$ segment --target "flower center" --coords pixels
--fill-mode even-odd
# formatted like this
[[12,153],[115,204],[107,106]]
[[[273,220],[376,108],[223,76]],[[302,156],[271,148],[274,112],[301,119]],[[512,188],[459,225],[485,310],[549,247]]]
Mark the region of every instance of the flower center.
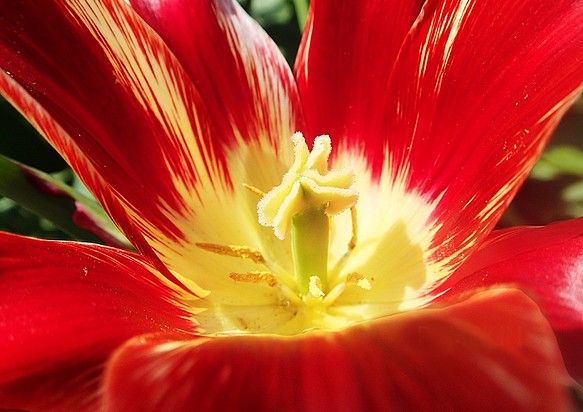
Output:
[[331,144],[329,136],[320,136],[315,139],[312,152],[310,152],[301,133],[296,133],[293,137],[295,160],[289,171],[284,175],[281,183],[266,194],[258,203],[259,224],[273,228],[275,236],[282,240],[291,232],[295,278],[301,297],[316,297],[323,296],[328,288],[328,275],[329,221],[331,217],[342,212],[355,204],[359,196],[354,187],[354,173],[350,170],[328,170],[328,160],[331,150]]
[[351,166],[356,171],[329,166],[331,143],[329,136],[317,136],[310,151],[300,132],[292,136],[293,154],[284,146],[275,154],[260,144],[238,146],[229,156],[229,174],[233,180],[232,191],[209,191],[204,203],[206,216],[190,244],[195,246],[190,255],[171,255],[174,270],[202,298],[186,302],[192,307],[203,332],[210,334],[268,333],[291,335],[314,329],[341,329],[356,323],[416,307],[423,298],[423,289],[438,280],[441,274],[428,264],[432,226],[429,220],[434,207],[414,192],[409,191],[399,176],[392,174],[388,163],[380,175],[374,177],[366,160],[361,154],[343,149],[334,160],[335,164]]

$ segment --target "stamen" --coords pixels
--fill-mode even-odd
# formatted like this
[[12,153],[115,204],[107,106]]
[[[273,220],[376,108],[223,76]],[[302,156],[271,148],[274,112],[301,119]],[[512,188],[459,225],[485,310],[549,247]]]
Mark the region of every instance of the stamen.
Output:
[[274,287],[278,284],[276,276],[269,272],[257,272],[237,273],[233,272],[229,274],[229,277],[235,281],[239,282],[252,283],[260,283],[265,282],[269,287]]
[[355,205],[350,207],[351,218],[352,234],[350,241],[349,240],[347,247],[347,251],[339,258],[331,272],[331,273],[338,274],[342,269],[346,263],[352,251],[356,246],[358,239],[358,229],[357,210]]
[[262,254],[257,250],[248,247],[238,246],[229,246],[210,243],[195,243],[195,246],[206,251],[207,251],[221,255],[236,257],[245,259],[249,259],[256,263],[263,264],[267,263]]
[[264,197],[266,193],[265,193],[259,189],[253,186],[243,183],[243,186],[248,190],[257,195],[261,197]]
[[322,302],[324,305],[329,306],[338,298],[345,289],[347,284],[343,283],[339,283],[327,293]]

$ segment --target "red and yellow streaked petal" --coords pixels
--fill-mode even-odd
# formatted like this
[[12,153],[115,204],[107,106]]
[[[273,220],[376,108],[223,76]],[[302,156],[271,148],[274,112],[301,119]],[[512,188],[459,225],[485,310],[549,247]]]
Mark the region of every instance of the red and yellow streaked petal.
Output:
[[[301,91],[308,105],[321,114],[323,120],[313,120],[307,108],[308,124],[322,134],[327,126],[339,135],[335,161],[336,165],[364,164],[356,172],[372,178],[371,190],[361,190],[360,204],[378,202],[379,194],[389,196],[385,203],[407,203],[414,207],[403,208],[395,218],[381,217],[379,225],[362,219],[362,239],[378,237],[379,230],[389,231],[392,226],[384,221],[414,221],[412,226],[430,227],[423,231],[407,228],[413,243],[421,245],[436,277],[446,277],[472,250],[491,229],[532,166],[561,116],[582,88],[583,31],[579,23],[583,18],[583,8],[576,0],[531,4],[527,2],[505,4],[502,8],[497,3],[453,0],[426,2],[418,15],[419,6],[408,2],[408,11],[395,29],[381,26],[391,15],[389,2],[381,6],[375,2],[352,13],[343,13],[352,6],[337,7],[330,2],[316,1],[296,67]],[[328,28],[333,20],[335,27],[358,28],[361,22],[365,30],[355,30],[355,39],[336,41],[336,31]],[[380,51],[379,43],[384,38],[398,43]],[[337,65],[331,69],[319,58],[320,54]],[[328,8],[335,19],[314,13]],[[379,193],[380,181],[395,189]],[[386,12],[366,15],[376,7],[384,7]],[[375,58],[355,58],[366,52]],[[364,208],[359,216],[371,216]],[[353,50],[355,44],[363,47],[363,51]],[[369,234],[366,226],[374,227]],[[381,34],[368,37],[370,32]]]
[[[311,1],[310,13],[295,68],[306,116],[308,135],[330,134],[333,145],[332,157],[335,167],[351,167],[356,173],[356,187],[359,193],[356,222],[358,242],[341,270],[333,263],[331,282],[339,281],[353,274],[366,278],[372,285],[370,290],[354,286],[347,287],[337,301],[337,309],[342,313],[352,313],[354,302],[369,302],[363,314],[359,306],[357,316],[375,317],[393,313],[404,308],[417,305],[417,291],[433,283],[444,275],[427,270],[424,260],[428,259],[434,230],[430,218],[435,202],[411,191],[407,183],[407,170],[402,171],[396,177],[388,159],[381,163],[381,171],[367,159],[375,151],[374,142],[382,137],[391,139],[383,127],[388,115],[385,99],[391,75],[401,48],[421,9],[422,2],[379,1],[338,3],[326,0]],[[330,262],[343,262],[354,227],[350,213],[333,217]],[[378,156],[384,156],[382,149]]]
[[0,408],[66,409],[64,405],[81,409],[95,407],[99,379],[103,363],[115,348],[126,340],[140,334],[158,332],[193,333],[197,327],[192,315],[180,301],[184,292],[172,287],[149,265],[136,255],[111,248],[79,243],[38,240],[2,233],[0,237],[0,323],[2,330],[0,337]]
[[218,139],[231,146],[236,141],[240,144],[258,143],[269,146],[275,151],[287,152],[291,150],[289,139],[294,132],[303,129],[302,109],[296,84],[291,70],[277,46],[259,25],[245,13],[235,0],[187,0],[157,1],[132,0],[131,5],[160,36],[179,60],[191,79],[196,85],[208,108],[209,115],[220,130]]
[[[154,32],[141,21],[125,4],[116,2],[63,2],[38,5],[14,4],[3,3],[2,60],[2,68],[31,94],[79,145],[101,175],[106,176],[115,189],[147,178],[160,184],[159,191],[170,205],[174,199],[167,183],[180,176],[193,179],[197,177],[189,168],[193,166],[191,157],[204,150],[204,144],[196,149],[196,143],[209,138],[204,116],[198,113],[205,110],[195,89],[174,58]],[[67,148],[58,137],[46,136],[67,158]],[[197,166],[211,168],[212,159],[208,157]],[[170,175],[169,165],[174,166],[174,176]]]
[[338,2],[331,0],[314,0],[311,4],[306,27],[295,65],[295,70],[307,121],[306,136],[310,142],[313,137],[323,134],[329,134],[333,142],[368,150],[368,141],[379,135],[381,123],[387,110],[381,105],[397,55],[405,38],[421,9],[422,1],[397,1]]
[[120,200],[106,178],[101,175],[97,168],[83,152],[81,148],[77,143],[61,126],[23,87],[18,84],[7,74],[0,72],[0,87],[5,96],[9,98],[15,106],[21,109],[28,119],[35,127],[39,131],[50,140],[61,153],[65,154],[68,161],[77,172],[86,185],[92,189],[94,194],[106,207],[110,216],[115,217],[117,224],[123,228],[130,241],[141,251],[146,253],[151,261],[170,279],[177,284],[181,284],[164,266],[149,245],[139,227],[139,222],[133,221],[128,213],[129,207]]
[[[197,242],[236,244],[262,248],[257,235],[255,208],[256,196],[243,188],[243,182],[268,191],[285,171],[291,144],[274,151],[274,143],[293,130],[300,116],[295,88],[275,48],[238,9],[223,3],[203,7],[212,26],[216,36],[231,45],[227,48],[216,48],[212,37],[198,36],[200,53],[213,49],[205,63],[193,58],[186,61],[188,72],[159,36],[124,2],[112,0],[86,3],[73,1],[35,5],[3,6],[2,13],[6,29],[1,40],[0,63],[9,74],[2,81],[3,91],[16,106],[36,124],[72,165],[117,223],[140,250],[163,262],[171,270],[197,280],[212,279],[214,271],[205,261],[214,258],[192,246]],[[239,91],[225,99],[211,98],[217,86],[205,69],[216,66],[226,69],[217,81],[222,91],[230,70]],[[239,57],[234,50],[246,41],[249,35],[258,39]],[[256,102],[244,115],[237,104],[239,98]],[[204,290],[229,281],[227,271],[218,284],[201,282]],[[202,96],[195,86],[203,83],[206,96]],[[207,108],[221,112],[211,117]],[[277,246],[275,255],[286,255]],[[232,10],[239,16],[230,20]]]
[[387,94],[387,127],[385,136],[374,137],[371,145],[380,149],[370,153],[372,163],[381,165],[384,147],[397,176],[405,170],[408,187],[431,199],[437,199],[433,216],[437,232],[432,240],[433,248],[431,261],[436,262],[437,269],[446,272],[460,263],[493,226],[538,157],[560,118],[583,87],[583,73],[580,62],[583,57],[583,31],[579,23],[583,18],[583,8],[579,2],[570,0],[532,3],[527,2],[499,3],[464,1],[427,2],[419,19],[411,31],[399,55]]
[[337,332],[311,332],[293,337],[251,336],[202,338],[189,341],[174,341],[158,336],[134,339],[119,350],[109,363],[105,381],[106,406],[119,411],[130,407],[152,412],[161,408],[179,410],[196,406],[198,410],[401,410],[467,410],[477,407],[487,410],[569,410],[567,385],[570,381],[565,371],[551,330],[535,304],[519,291],[499,290],[479,293],[464,301],[439,309],[427,309],[385,318]]
[[567,366],[573,377],[583,383],[583,356],[580,351],[583,344],[583,252],[583,219],[577,219],[538,228],[523,227],[494,231],[474,254],[438,288],[432,292],[437,296],[436,302],[473,289],[506,284],[514,284],[533,294],[556,334]]
[[[2,2],[1,66],[13,80],[11,84],[3,80],[3,93],[32,121],[38,124],[49,119],[62,129],[61,134],[41,129],[47,138],[66,158],[117,221],[123,220],[113,214],[124,209],[111,206],[100,194],[102,188],[86,177],[85,169],[89,169],[107,181],[110,188],[130,211],[144,220],[143,230],[155,225],[163,237],[178,236],[179,232],[168,215],[168,210],[179,213],[186,207],[180,188],[187,187],[192,191],[201,190],[196,183],[214,178],[216,184],[225,179],[211,143],[211,134],[203,102],[179,64],[156,34],[122,2],[71,2],[16,5]],[[26,90],[31,96],[24,96]]]
[[[268,231],[257,223],[256,204],[260,197],[244,188],[247,184],[266,192],[277,184],[293,160],[291,136],[295,131],[304,127],[301,104],[293,75],[277,47],[260,27],[234,1],[175,1],[155,2],[131,1],[132,6],[161,37],[177,57],[202,96],[215,129],[217,141],[224,146],[226,172],[231,182],[227,189],[215,187],[188,199],[188,203],[194,205],[192,215],[177,216],[178,226],[186,228],[176,240],[176,244],[160,246],[162,259],[175,271],[195,281],[203,290],[232,290],[233,282],[228,273],[235,271],[242,272],[269,269],[236,259],[229,261],[193,246],[198,242],[246,246],[260,250],[268,260],[277,261],[280,266],[288,265],[290,258],[287,244],[273,240]],[[245,295],[238,289],[231,298],[238,302]]]

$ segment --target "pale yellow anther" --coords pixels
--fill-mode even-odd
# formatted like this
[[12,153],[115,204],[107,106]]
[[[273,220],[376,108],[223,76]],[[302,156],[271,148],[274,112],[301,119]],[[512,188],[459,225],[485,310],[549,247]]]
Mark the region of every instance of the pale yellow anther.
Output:
[[365,277],[363,275],[356,273],[352,273],[347,276],[346,280],[346,284],[354,284],[359,287],[366,290],[371,290],[372,288],[371,282]]
[[368,279],[364,278],[357,281],[357,286],[358,286],[363,289],[367,290],[371,290],[372,287],[370,282]]
[[309,282],[309,292],[311,296],[316,297],[322,297],[325,295],[321,288],[322,288],[322,285],[319,277],[317,276],[311,276]]
[[291,137],[294,145],[295,160],[289,171],[283,176],[282,183],[269,191],[258,203],[258,215],[260,224],[273,227],[275,235],[283,240],[289,233],[293,217],[304,212],[309,209],[324,207],[325,213],[329,216],[337,214],[354,205],[358,198],[358,193],[353,187],[355,177],[351,170],[337,170],[329,171],[328,166],[328,160],[331,150],[331,142],[329,137],[325,135],[319,136],[315,139],[312,151],[309,150],[302,134],[298,132]]

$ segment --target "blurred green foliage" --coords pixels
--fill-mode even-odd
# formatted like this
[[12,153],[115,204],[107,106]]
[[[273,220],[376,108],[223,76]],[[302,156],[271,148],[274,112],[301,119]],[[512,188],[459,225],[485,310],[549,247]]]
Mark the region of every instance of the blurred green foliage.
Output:
[[296,54],[305,22],[309,3],[308,0],[237,0],[245,9],[266,31],[277,44],[289,63],[292,64]]
[[500,226],[533,225],[542,225],[561,220],[583,216],[583,99],[579,99],[578,103],[566,114],[547,148],[501,220]]
[[[23,119],[21,115],[4,100],[0,98],[0,153],[10,158],[15,159],[23,163],[52,174],[58,179],[68,184],[73,182],[73,174],[62,159],[50,145]],[[51,222],[40,217],[6,197],[0,197],[0,230],[37,237],[66,239],[70,237]]]
[[[502,220],[501,226],[524,224],[543,224],[556,220],[583,215],[583,99],[567,115],[558,130],[552,144],[544,155]],[[63,182],[83,192],[83,187],[61,158],[9,104],[0,99],[0,153],[32,167],[48,173]],[[251,16],[259,22],[276,42],[289,63],[293,64],[305,22],[309,0],[238,0]],[[53,224],[7,198],[0,198],[0,230],[8,231],[37,237],[66,239],[72,237]],[[73,234],[73,238],[81,235]],[[83,240],[95,240],[87,238]]]

